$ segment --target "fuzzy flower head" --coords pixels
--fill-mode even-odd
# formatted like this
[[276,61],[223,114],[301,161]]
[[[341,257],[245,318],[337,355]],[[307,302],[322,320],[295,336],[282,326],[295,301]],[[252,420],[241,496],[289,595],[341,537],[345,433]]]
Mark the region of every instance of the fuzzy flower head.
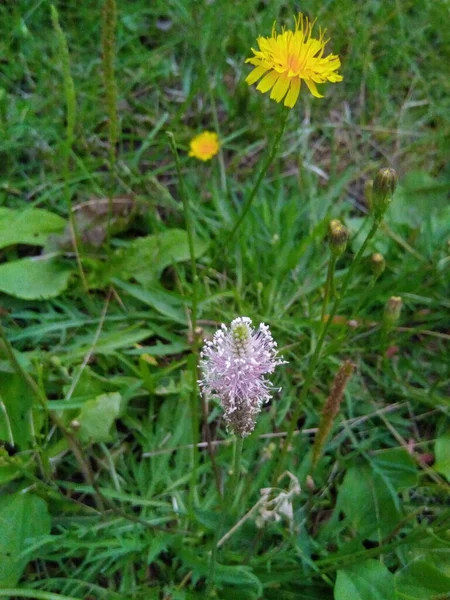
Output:
[[312,37],[314,23],[300,13],[295,20],[295,31],[282,29],[281,33],[277,33],[274,24],[271,37],[258,37],[257,42],[260,50],[252,50],[254,56],[245,60],[255,67],[245,80],[250,85],[261,79],[256,89],[263,93],[271,91],[270,98],[278,102],[283,100],[286,107],[292,108],[296,104],[303,79],[312,95],[318,98],[324,97],[319,93],[316,85],[329,81],[333,83],[342,81],[343,77],[336,72],[341,66],[340,58],[336,55],[323,56],[326,44],[329,40],[324,39],[326,31],[319,30],[319,38]]
[[190,149],[189,156],[194,157],[200,160],[205,161],[209,160],[218,153],[220,146],[217,134],[209,131],[205,131],[195,137],[190,142]]
[[260,412],[262,405],[270,400],[275,389],[265,376],[272,373],[276,366],[286,362],[277,356],[276,343],[273,339],[268,326],[262,323],[256,331],[252,324],[251,318],[240,317],[233,320],[229,328],[222,324],[221,328],[215,334],[212,341],[206,341],[201,354],[202,359],[200,364],[203,376],[199,383],[203,393],[210,397],[217,397],[221,400],[228,429],[238,436],[245,437],[253,431],[257,414]]

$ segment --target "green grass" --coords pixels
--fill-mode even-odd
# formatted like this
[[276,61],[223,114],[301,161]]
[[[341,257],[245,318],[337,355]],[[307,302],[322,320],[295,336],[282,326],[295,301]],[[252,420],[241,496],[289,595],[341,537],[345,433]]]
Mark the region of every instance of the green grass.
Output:
[[[218,552],[213,595],[219,599],[259,598],[424,600],[450,597],[449,528],[449,247],[449,79],[450,39],[445,2],[305,2],[301,9],[329,29],[329,49],[341,56],[344,83],[326,86],[325,98],[317,101],[304,90],[290,115],[280,152],[265,177],[248,215],[231,241],[225,240],[255,182],[263,155],[278,129],[282,108],[244,83],[248,68],[244,61],[259,34],[269,34],[274,20],[291,25],[294,5],[253,1],[173,2],[117,1],[116,75],[120,129],[115,175],[111,173],[101,49],[101,3],[55,2],[68,44],[78,107],[69,176],[64,182],[65,104],[62,67],[48,1],[18,1],[0,6],[0,291],[0,320],[20,366],[14,365],[3,343],[0,352],[0,596],[42,598],[185,599],[205,597],[214,536],[233,531]],[[216,486],[229,487],[233,445],[215,400],[209,403],[208,423],[215,445],[216,474],[206,448],[192,452],[192,440],[206,441],[205,416],[194,386],[195,354],[201,339],[240,314],[268,323],[289,365],[278,368],[273,381],[283,389],[259,416],[255,433],[244,442],[239,480],[226,516]],[[338,290],[370,224],[363,185],[384,165],[397,169],[400,184],[383,223],[353,278],[329,332],[287,456],[286,469],[299,480],[302,492],[293,496],[293,516],[257,527],[258,506],[235,531],[231,528],[261,500],[261,489],[272,486],[283,438],[291,422],[321,330],[321,311],[329,255],[326,236],[329,219],[342,218],[352,234],[346,251],[337,264],[336,279]],[[334,377],[346,358],[357,365],[331,434],[311,481],[313,433]],[[193,341],[189,326],[193,281],[186,234],[186,221],[174,157],[166,131],[174,134],[196,237],[199,331]],[[205,165],[187,157],[189,140],[202,129],[219,130],[222,154]],[[69,239],[66,182],[73,205],[100,199],[77,215],[82,265],[90,292],[85,293]],[[384,305],[391,296],[402,296],[404,306],[398,325],[385,337],[382,324]],[[44,275],[32,259],[6,278],[2,266],[41,254],[56,253]],[[364,299],[372,277],[369,256],[382,251],[388,267]],[[113,208],[108,249],[107,208],[110,191],[127,209]],[[65,219],[51,221],[30,209],[45,209]],[[86,245],[87,227],[97,243]],[[15,243],[1,244],[6,231]],[[38,299],[45,282],[48,299]],[[35,230],[40,246],[29,244]],[[288,476],[278,486],[288,491]]]

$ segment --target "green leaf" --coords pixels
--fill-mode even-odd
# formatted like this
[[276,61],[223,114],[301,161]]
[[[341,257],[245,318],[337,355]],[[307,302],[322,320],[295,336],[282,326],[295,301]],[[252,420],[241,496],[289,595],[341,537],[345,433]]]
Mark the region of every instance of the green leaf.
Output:
[[376,560],[369,560],[338,571],[334,592],[334,600],[394,600],[394,577],[390,572],[383,564]]
[[81,410],[78,420],[80,424],[79,434],[80,440],[87,443],[98,442],[106,442],[112,440],[111,430],[115,421],[123,412],[124,407],[121,394],[115,392],[100,395],[93,399],[85,402]]
[[[125,247],[121,248],[114,253],[110,260],[89,274],[89,285],[94,288],[103,288],[115,277],[125,281],[133,279],[146,286],[157,281],[165,268],[174,263],[190,260],[189,244],[187,232],[179,229],[170,229],[163,232],[137,239]],[[195,257],[199,257],[206,251],[208,244],[197,239],[194,244]]]
[[33,396],[28,385],[24,382],[23,378],[14,373],[1,373],[0,382],[0,440],[8,442],[12,445],[21,449],[25,449],[29,447],[33,438],[32,429],[32,421],[31,411],[33,403]]
[[26,244],[40,246],[44,246],[50,234],[58,234],[62,232],[66,224],[65,220],[59,216],[44,209],[33,208],[21,211],[2,207],[0,210],[0,249],[15,244]]
[[114,284],[122,289],[135,298],[151,307],[156,311],[173,321],[185,325],[187,324],[187,320],[183,301],[174,294],[170,294],[162,288],[145,289],[137,285],[124,283],[119,280],[113,279]]
[[421,559],[412,562],[402,569],[397,572],[395,576],[395,582],[396,600],[442,600],[449,597],[450,589],[450,577],[447,576],[433,565]]
[[439,181],[435,179],[426,172],[420,171],[413,171],[406,174],[402,180],[396,191],[395,196],[387,212],[387,221],[390,223],[394,222],[408,225],[411,227],[421,227],[425,221],[428,221],[430,214],[439,212],[446,207],[448,200],[448,193],[450,189],[450,181],[443,179]]
[[0,587],[12,587],[17,584],[27,563],[35,556],[28,556],[23,554],[30,545],[30,538],[49,534],[51,523],[46,502],[42,499],[34,495],[21,493],[17,493],[7,496],[0,496]]
[[395,492],[381,476],[373,471],[367,466],[356,466],[349,469],[339,490],[336,509],[345,513],[347,525],[355,529],[361,537],[378,541],[390,533],[396,526],[400,518],[400,511],[397,505],[397,498]]
[[447,432],[438,438],[435,443],[435,462],[434,466],[435,470],[442,474],[450,481],[450,432]]
[[418,469],[417,464],[413,457],[403,448],[391,449],[378,453],[371,461],[389,481],[393,488],[397,491],[410,488],[418,485]]
[[73,271],[72,267],[58,259],[37,257],[38,258],[26,258],[5,263],[0,265],[0,291],[15,297],[28,300],[41,300],[55,297],[60,294],[67,288],[70,276]]

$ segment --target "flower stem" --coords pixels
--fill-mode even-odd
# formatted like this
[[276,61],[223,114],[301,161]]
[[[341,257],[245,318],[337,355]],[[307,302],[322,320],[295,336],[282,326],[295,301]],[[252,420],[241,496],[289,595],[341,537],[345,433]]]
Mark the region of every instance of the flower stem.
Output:
[[295,429],[302,410],[304,401],[307,395],[313,379],[314,374],[328,330],[344,296],[355,271],[368,245],[374,236],[380,224],[381,218],[375,219],[369,232],[362,245],[351,264],[342,284],[340,295],[336,297],[330,313],[324,325],[320,336],[310,361],[309,367],[305,377],[305,381],[295,410],[291,418],[288,430],[275,472],[274,481],[276,482],[283,469],[289,446],[292,440]]
[[115,0],[105,0],[103,7],[102,22],[102,52],[103,72],[105,91],[105,96],[108,119],[109,165],[111,181],[109,188],[108,199],[108,210],[107,233],[108,248],[110,249],[112,221],[113,217],[113,205],[114,179],[116,175],[117,160],[116,159],[116,147],[119,136],[119,128],[117,112],[117,87],[115,77],[114,60],[115,62],[115,41],[117,18],[117,9]]
[[66,137],[63,149],[63,164],[64,196],[68,211],[71,239],[80,277],[85,293],[89,296],[89,291],[88,286],[82,265],[80,253],[80,241],[76,222],[72,206],[72,200],[70,188],[70,157],[74,140],[77,106],[75,88],[70,69],[70,58],[67,40],[59,22],[58,12],[55,7],[51,4],[51,14],[52,24],[56,34],[63,76],[63,83],[66,105]]
[[335,269],[337,258],[335,254],[331,254],[328,265],[327,278],[326,280],[324,298],[322,308],[322,320],[323,326],[325,323],[325,319],[330,293],[331,291],[331,297],[335,296],[335,290],[334,281]]
[[[190,362],[190,367],[192,375],[191,407],[192,417],[192,441],[193,445],[192,454],[192,462],[193,466],[192,471],[190,495],[191,507],[193,507],[194,497],[197,480],[197,471],[199,460],[198,440],[199,434],[198,391],[198,359],[197,318],[199,291],[199,280],[198,276],[195,252],[195,236],[194,225],[189,201],[185,190],[180,161],[173,133],[168,133],[172,150],[174,154],[179,185],[179,192],[182,200],[187,232],[192,276],[192,301],[191,316],[192,356]],[[208,427],[207,421],[204,427]]]
[[246,201],[241,212],[234,225],[227,237],[227,243],[230,241],[244,220],[251,207],[253,201],[258,191],[264,177],[278,150],[286,127],[289,115],[290,109],[283,108],[284,112],[283,116],[281,120],[280,127],[273,141],[273,143],[269,150],[265,160],[263,163],[257,179]]
[[205,597],[208,598],[214,588],[215,572],[217,561],[218,543],[221,538],[221,533],[223,529],[228,508],[231,515],[234,503],[233,500],[239,480],[241,464],[241,460],[243,444],[243,438],[237,436],[233,449],[232,472],[225,496],[225,501],[222,510],[219,524],[215,531],[209,569],[207,592]]

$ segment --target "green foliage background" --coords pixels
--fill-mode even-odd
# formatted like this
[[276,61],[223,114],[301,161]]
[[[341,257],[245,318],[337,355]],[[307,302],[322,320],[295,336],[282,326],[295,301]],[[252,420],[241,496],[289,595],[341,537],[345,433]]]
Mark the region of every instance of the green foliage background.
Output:
[[[289,365],[278,369],[274,382],[284,390],[262,412],[255,433],[245,441],[239,483],[224,523],[224,532],[233,531],[219,552],[213,594],[218,598],[281,598],[353,600],[427,600],[450,597],[449,522],[450,435],[448,346],[450,331],[449,254],[450,224],[448,152],[450,103],[448,3],[444,1],[308,1],[302,4],[249,0],[117,2],[116,75],[120,134],[114,170],[110,168],[107,109],[102,75],[101,2],[55,1],[68,44],[77,105],[73,143],[65,188],[66,110],[60,49],[47,0],[21,0],[0,4],[0,318],[17,360],[15,365],[3,342],[0,351],[0,597],[27,598],[189,599],[205,597],[211,549],[222,511],[217,485],[227,486],[233,449],[217,404],[210,402],[208,422],[215,445],[216,476],[205,448],[193,454],[191,444],[206,438],[201,402],[191,403],[193,379],[189,313],[192,306],[192,277],[185,220],[175,165],[166,131],[173,132],[179,149],[184,186],[192,209],[200,293],[198,335],[210,336],[218,324],[241,314],[268,323]],[[280,122],[280,107],[245,84],[247,58],[258,34],[269,34],[274,20],[288,24],[299,8],[329,30],[329,50],[341,55],[344,83],[327,86],[324,100],[315,100],[304,90],[290,118],[280,151],[237,235],[224,247],[217,243],[233,225],[257,175],[259,163]],[[330,218],[341,218],[351,231],[350,244],[337,266],[337,288],[368,228],[364,183],[385,165],[398,169],[400,184],[384,222],[356,274],[329,335],[288,456],[287,468],[303,487],[292,503],[293,517],[256,526],[261,489],[270,486],[283,437],[304,382],[304,374],[320,333],[321,309],[328,257],[326,233]],[[334,376],[345,358],[357,365],[331,436],[311,482],[312,435]],[[187,157],[189,139],[206,128],[220,133],[222,154],[205,165]],[[391,295],[403,297],[404,307],[398,327],[383,337],[382,309]],[[74,205],[90,202],[76,211],[84,285],[71,247],[67,193]],[[368,256],[375,250],[386,256],[387,269],[367,296],[372,277]],[[112,225],[107,233],[107,198],[114,197]],[[66,437],[48,416],[55,415],[71,435]],[[77,460],[69,436],[83,451]],[[256,505],[239,528],[232,527]],[[288,477],[278,483],[288,489]]]

